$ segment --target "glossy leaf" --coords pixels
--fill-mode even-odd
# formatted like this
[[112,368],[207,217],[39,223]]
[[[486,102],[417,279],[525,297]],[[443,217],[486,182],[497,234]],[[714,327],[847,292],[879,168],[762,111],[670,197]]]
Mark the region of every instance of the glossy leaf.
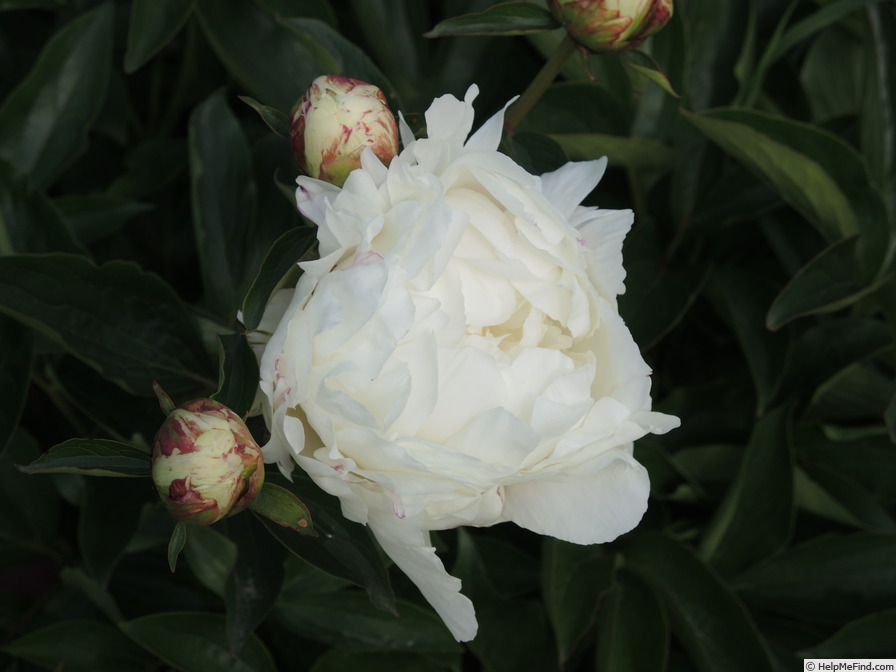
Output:
[[86,132],[99,112],[104,99],[111,63],[113,9],[110,3],[106,3],[75,19],[46,44],[36,64],[27,77],[6,99],[0,109],[0,157],[9,161],[30,174],[36,187],[44,188],[87,147]]
[[68,672],[120,672],[124,670],[141,669],[152,662],[152,658],[114,627],[98,621],[76,620],[64,620],[26,634],[3,647],[6,652],[46,668],[64,669]]
[[264,104],[283,110],[290,110],[313,79],[321,74],[338,74],[368,81],[388,90],[388,83],[364,54],[323,22],[312,19],[284,18],[279,22],[271,15],[241,0],[197,0],[196,10],[206,35],[221,60],[250,95]]
[[265,618],[278,596],[284,577],[284,561],[287,555],[286,550],[267,534],[252,516],[244,515],[229,518],[226,525],[228,536],[238,547],[236,562],[227,580],[225,591],[225,601],[227,612],[227,634],[231,652],[239,653],[254,630]]
[[595,668],[596,672],[627,672],[633,670],[648,672],[665,670],[669,654],[670,627],[665,607],[657,595],[647,586],[625,572],[621,572],[616,576],[613,588],[602,601],[598,617]]
[[193,220],[202,273],[206,301],[217,314],[226,320],[233,319],[243,288],[242,261],[249,232],[253,224],[257,188],[252,180],[249,149],[241,128],[221,95],[215,94],[199,106],[191,116],[189,133]]
[[124,69],[126,73],[132,73],[141,67],[170,42],[179,30],[183,27],[192,11],[195,0],[134,0],[131,10],[128,42],[124,60]]
[[549,11],[533,2],[511,1],[496,4],[481,12],[467,14],[444,20],[431,29],[425,36],[431,38],[465,35],[522,35],[538,32],[554,30],[562,26]]
[[750,438],[737,476],[720,506],[704,531],[700,546],[700,555],[716,568],[723,576],[731,576],[780,550],[788,542],[794,521],[793,460],[788,413],[787,408],[779,408],[770,412],[759,420]]
[[687,650],[694,665],[701,670],[751,671],[772,669],[765,647],[745,608],[713,572],[680,543],[663,536],[645,533],[636,535],[625,541],[621,551],[627,567],[649,584],[664,600],[670,615],[673,632]]
[[175,526],[170,538],[168,545],[167,552],[168,565],[172,573],[176,572],[177,560],[186,543],[187,537],[187,528],[185,523],[178,521]]
[[35,329],[125,389],[136,394],[149,394],[153,379],[172,392],[209,383],[204,376],[205,356],[194,327],[186,311],[172,290],[155,275],[145,273],[132,263],[115,261],[98,268],[85,258],[61,254],[0,257],[0,311]]
[[863,532],[850,535],[827,535],[796,546],[739,576],[733,583],[739,594],[752,606],[814,623],[841,624],[873,611],[890,608],[896,599],[896,536]]
[[565,150],[571,160],[591,160],[606,156],[611,166],[620,166],[639,173],[653,173],[660,176],[672,166],[673,152],[666,144],[650,138],[626,137],[587,133],[553,133],[549,135]]
[[77,242],[57,211],[42,194],[35,189],[27,175],[7,161],[0,160],[0,254],[58,252],[83,253],[83,248]]
[[306,638],[331,645],[345,643],[357,648],[380,650],[403,650],[453,653],[460,649],[441,620],[432,611],[409,602],[399,600],[396,605],[398,615],[391,614],[374,607],[362,592],[350,590],[336,593],[306,595],[286,602],[279,602],[275,611],[275,619],[290,630]]
[[291,482],[267,471],[265,483],[274,483],[286,488],[301,498],[310,511],[318,537],[313,538],[285,528],[266,519],[262,520],[269,532],[291,552],[324,572],[349,581],[365,588],[372,603],[378,608],[395,614],[395,599],[383,561],[370,533],[365,527],[344,518],[337,500],[323,493],[311,480],[294,470]]
[[546,539],[543,543],[543,589],[547,615],[556,636],[557,644],[558,662],[562,665],[569,659],[576,646],[585,636],[592,624],[602,596],[610,590],[615,572],[615,557],[602,553],[596,546],[580,546],[553,539]]
[[219,388],[210,398],[229,407],[239,416],[245,417],[254,403],[258,387],[258,361],[245,336],[239,333],[220,336],[221,349],[219,377]]
[[29,465],[18,467],[23,472],[29,474],[52,473],[77,473],[94,476],[135,477],[150,477],[150,455],[144,450],[125,444],[113,441],[98,439],[71,439],[53,447]]
[[288,139],[290,135],[290,124],[291,120],[288,114],[280,110],[263,104],[248,96],[239,96],[240,100],[248,105],[259,114],[261,118],[272,131],[282,138]]
[[865,284],[861,280],[861,272],[856,266],[856,247],[857,239],[853,237],[834,243],[802,269],[781,292],[770,307],[766,320],[768,328],[777,329],[792,320],[809,314],[832,312],[849,306],[876,289],[880,283]]
[[[858,217],[864,213],[864,204],[857,201],[875,198],[868,194],[868,178],[863,164],[854,151],[840,139],[814,127],[761,113],[730,109],[719,109],[696,115],[685,113],[686,117],[715,143],[775,187],[786,201],[810,221],[830,243],[858,232],[862,223]],[[858,214],[856,205],[863,208]]]
[[258,328],[266,306],[278,289],[295,284],[302,271],[296,264],[316,248],[316,229],[300,227],[292,229],[283,234],[272,246],[265,259],[242,304],[242,321],[248,331]]
[[213,527],[190,527],[184,552],[189,567],[200,583],[220,597],[224,597],[228,580],[236,563],[238,548],[229,538]]
[[309,536],[316,536],[308,509],[295,494],[285,488],[272,483],[265,483],[258,497],[250,507],[254,512],[282,526]]
[[276,667],[263,643],[254,635],[249,638],[243,650],[237,655],[230,653],[227,642],[224,617],[216,614],[192,612],[171,612],[150,615],[119,624],[120,629],[135,642],[178,670],[184,672],[207,672],[212,669],[221,672],[276,672]]

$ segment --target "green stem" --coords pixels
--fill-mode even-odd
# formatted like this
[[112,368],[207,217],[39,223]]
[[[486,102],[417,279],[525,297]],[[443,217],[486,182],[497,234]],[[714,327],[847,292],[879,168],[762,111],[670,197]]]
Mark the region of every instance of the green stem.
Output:
[[577,45],[567,34],[557,48],[517,101],[510,106],[505,116],[504,126],[508,135],[512,135],[516,128],[560,72],[564,64],[577,49]]

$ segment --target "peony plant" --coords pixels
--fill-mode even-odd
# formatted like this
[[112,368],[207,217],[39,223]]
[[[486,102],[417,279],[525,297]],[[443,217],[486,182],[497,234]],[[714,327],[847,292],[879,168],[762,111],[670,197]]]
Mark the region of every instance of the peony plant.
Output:
[[658,31],[668,23],[673,13],[673,0],[550,0],[550,8],[556,19],[562,23],[571,37],[580,45],[595,53],[617,52],[637,47],[648,37]]
[[310,177],[298,177],[297,201],[300,211],[317,225],[320,259],[300,264],[305,272],[294,291],[271,302],[265,320],[277,324],[261,355],[261,387],[271,439],[262,450],[287,476],[297,464],[324,490],[339,497],[345,517],[368,525],[385,551],[419,588],[458,640],[472,640],[478,631],[473,605],[436,555],[428,533],[462,525],[487,526],[507,521],[536,532],[579,544],[607,543],[636,526],[646,510],[649,487],[647,471],[632,457],[633,441],[649,433],[663,433],[679,425],[677,418],[651,411],[650,371],[619,314],[616,298],[623,290],[622,242],[634,219],[631,212],[580,206],[604,174],[606,159],[570,164],[537,178],[498,151],[503,121],[502,110],[471,135],[477,86],[470,87],[463,101],[449,95],[436,99],[426,113],[427,137],[417,140],[401,118],[404,149],[387,167],[372,150],[361,153],[361,167],[351,172],[342,187]]

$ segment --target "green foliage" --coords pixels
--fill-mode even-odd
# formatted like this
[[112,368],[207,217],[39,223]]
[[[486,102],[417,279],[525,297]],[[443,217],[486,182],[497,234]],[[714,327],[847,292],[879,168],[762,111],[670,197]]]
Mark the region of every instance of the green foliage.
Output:
[[[655,407],[682,417],[681,429],[637,443],[634,454],[651,472],[651,501],[642,525],[616,542],[584,548],[507,526],[440,532],[435,545],[477,608],[479,636],[462,647],[362,526],[344,518],[338,502],[296,469],[290,482],[269,465],[264,495],[252,509],[205,529],[174,525],[150,482],[149,446],[163,418],[152,392],[155,380],[179,402],[209,395],[246,417],[255,405],[259,368],[252,345],[271,330],[264,308],[302,275],[297,262],[317,257],[315,231],[297,214],[291,192],[296,168],[287,138],[290,109],[314,77],[336,73],[376,83],[416,131],[431,98],[478,84],[477,123],[523,92],[564,39],[545,2],[377,0],[122,0],[110,1],[0,0],[0,620],[0,668],[5,670],[317,672],[352,669],[397,671],[794,670],[802,657],[896,657],[896,275],[896,8],[884,0],[764,2],[757,0],[677,0],[673,20],[636,53],[599,57],[576,52],[518,125],[507,129],[503,150],[533,173],[608,155],[609,170],[590,204],[635,210],[635,224],[624,249],[627,276],[619,309],[652,367]],[[249,419],[259,443],[266,439],[263,421]]]

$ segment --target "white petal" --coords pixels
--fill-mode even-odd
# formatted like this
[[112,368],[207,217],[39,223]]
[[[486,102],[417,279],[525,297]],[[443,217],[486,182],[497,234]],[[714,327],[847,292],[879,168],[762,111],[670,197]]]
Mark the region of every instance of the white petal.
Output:
[[467,141],[464,146],[466,150],[477,152],[493,152],[497,150],[500,143],[503,130],[505,112],[508,107],[517,100],[518,96],[515,96],[508,101],[503,108],[484,123]]
[[447,573],[429,540],[429,532],[420,529],[418,522],[412,519],[401,520],[379,512],[375,519],[372,515],[369,524],[371,529],[383,549],[395,563],[413,582],[442,619],[458,641],[469,641],[475,638],[478,628],[472,602],[460,593],[461,581]]
[[570,162],[556,170],[541,176],[543,193],[551,202],[556,207],[568,218],[575,209],[596,186],[604,174],[607,164],[607,157],[596,160],[583,162]]
[[544,478],[506,486],[504,492],[505,501],[504,514],[506,518],[529,530],[579,544],[605,543],[634,528],[646,511],[649,492],[649,479],[646,470],[632,458],[622,451],[614,451],[615,459],[592,474],[584,475],[558,474],[556,478],[548,480]]

